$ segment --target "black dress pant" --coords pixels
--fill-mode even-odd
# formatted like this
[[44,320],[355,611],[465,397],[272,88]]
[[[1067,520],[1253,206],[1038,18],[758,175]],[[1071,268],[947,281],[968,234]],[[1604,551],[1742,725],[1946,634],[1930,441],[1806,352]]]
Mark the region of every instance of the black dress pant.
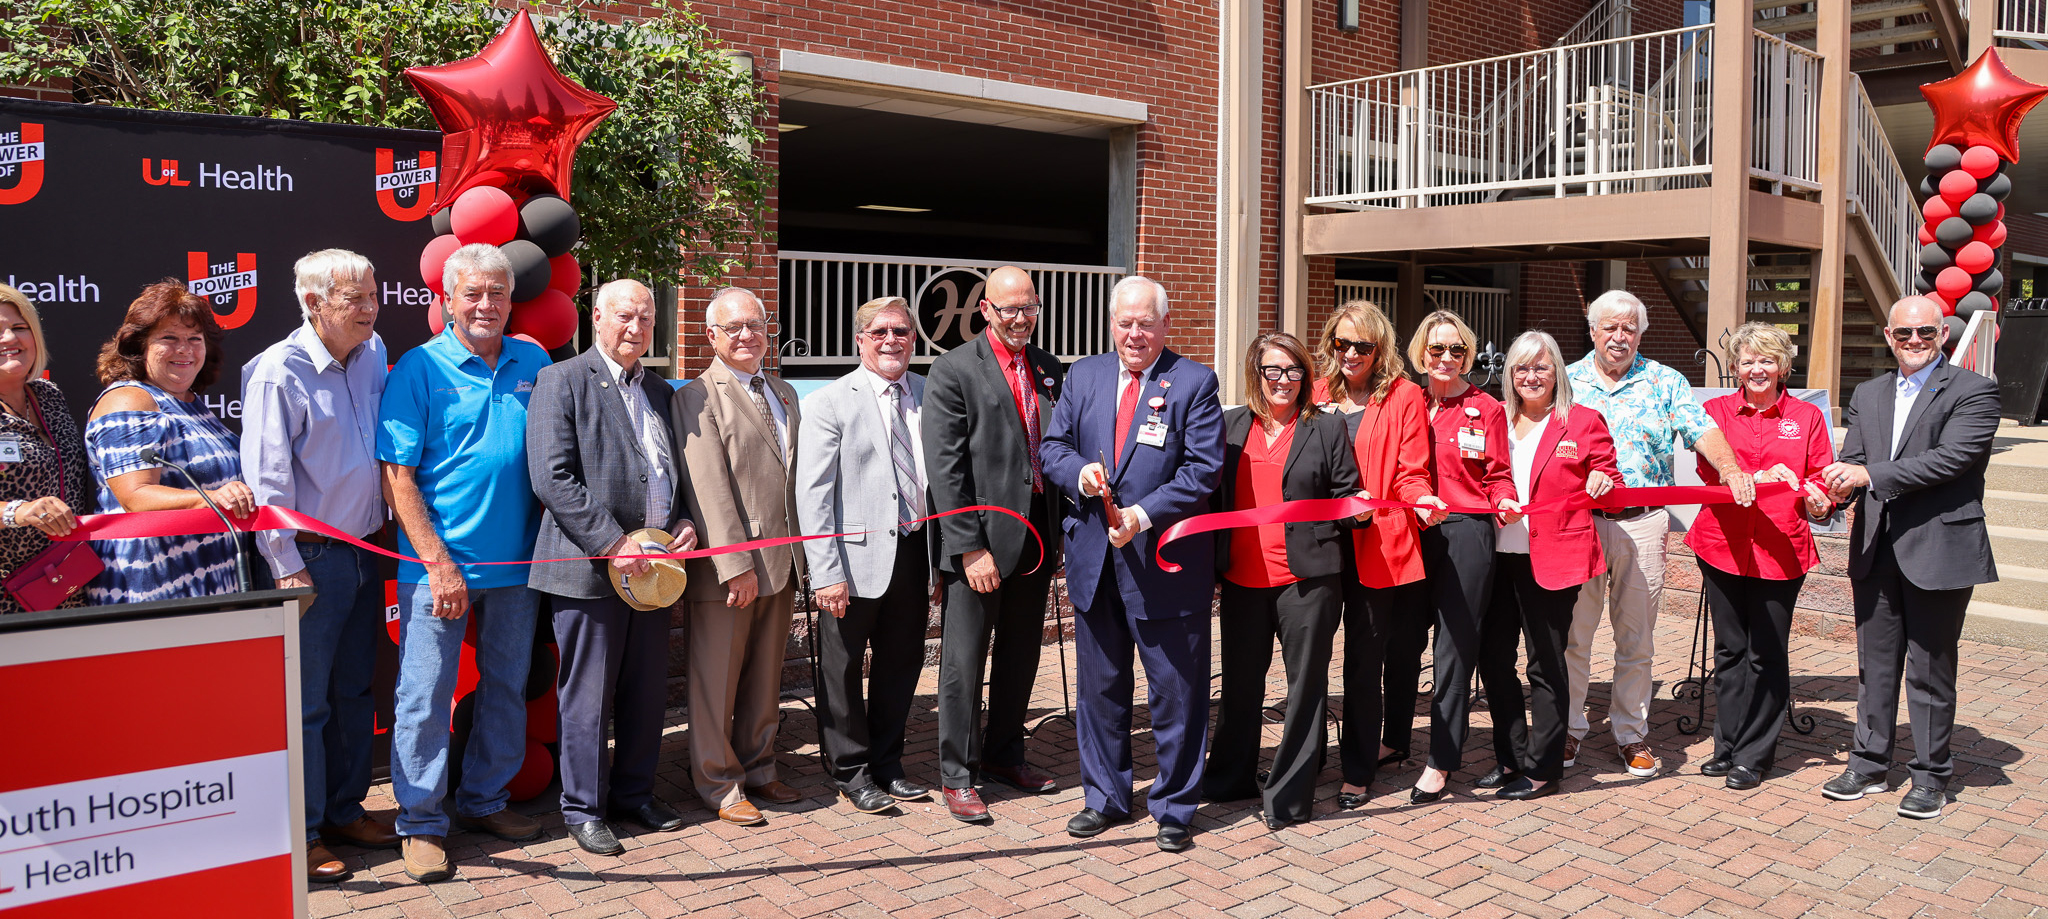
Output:
[[[557,596],[553,596],[553,628],[560,656],[557,684],[559,710],[561,802],[564,824],[574,825],[604,818],[609,807],[636,808],[651,801],[667,700],[671,615],[669,610],[637,611],[616,596],[588,599]],[[606,766],[606,729],[611,728],[614,750]]]
[[1216,801],[1247,799],[1260,791],[1256,775],[1262,744],[1267,675],[1277,634],[1287,678],[1286,708],[1282,735],[1263,794],[1267,815],[1295,822],[1310,820],[1316,782],[1323,767],[1327,739],[1328,674],[1343,602],[1339,575],[1327,575],[1276,587],[1246,587],[1224,580],[1221,597],[1221,702],[1205,771],[1204,796]]
[[1726,572],[1702,560],[1698,561],[1713,623],[1715,641],[1716,685],[1715,758],[1726,758],[1763,776],[1772,767],[1790,694],[1789,637],[1794,609],[1805,575],[1788,580],[1763,579]]
[[[1533,780],[1547,782],[1560,780],[1568,731],[1569,681],[1565,655],[1573,619],[1573,611],[1582,584],[1559,590],[1544,588],[1535,578],[1530,553],[1498,552],[1495,557],[1495,577],[1489,622],[1513,622],[1513,627],[1488,632],[1483,640],[1497,669],[1504,654],[1507,679],[1486,684],[1496,730],[1496,749],[1503,765],[1523,772]],[[1517,631],[1526,639],[1529,712],[1525,721],[1520,684],[1513,677],[1516,652],[1513,636]],[[1497,635],[1504,633],[1509,636],[1503,649]],[[1513,700],[1502,698],[1512,686]]]
[[[1507,689],[1497,684],[1499,673],[1481,667],[1482,624],[1489,606],[1492,583],[1495,529],[1491,515],[1453,514],[1436,526],[1424,530],[1421,541],[1431,605],[1436,613],[1437,627],[1429,766],[1447,772],[1455,772],[1462,766],[1462,749],[1469,726],[1472,685],[1475,673],[1485,679],[1490,698]],[[1518,683],[1512,696],[1520,696]]]
[[1345,572],[1343,626],[1345,637],[1342,684],[1344,694],[1340,743],[1341,770],[1345,784],[1367,787],[1376,777],[1383,722],[1389,725],[1399,716],[1404,744],[1411,731],[1422,643],[1413,643],[1413,655],[1406,660],[1405,709],[1395,709],[1395,672],[1388,656],[1390,633],[1396,622],[1422,618],[1426,596],[1423,582],[1373,589],[1358,582],[1355,572]]
[[[1380,734],[1381,743],[1392,750],[1406,753],[1413,750],[1414,721],[1422,668],[1422,654],[1429,648],[1436,617],[1431,603],[1429,579],[1376,591],[1385,611],[1375,608],[1372,614],[1380,616],[1385,632],[1383,675],[1384,695],[1384,720]],[[1352,725],[1345,725],[1346,737],[1351,735]],[[1348,700],[1351,684],[1347,675],[1346,690]],[[1347,782],[1356,775],[1347,768]],[[1377,750],[1373,750],[1373,763],[1377,763]]]
[[1900,678],[1903,670],[1915,755],[1909,766],[1915,785],[1945,791],[1954,767],[1950,748],[1955,712],[1959,635],[1973,587],[1933,591],[1914,586],[1899,569],[1889,540],[1879,532],[1880,547],[1867,577],[1852,581],[1859,663],[1858,718],[1849,768],[1866,777],[1882,777],[1893,759]]
[[[896,558],[888,589],[878,598],[851,597],[843,617],[819,614],[822,708],[820,714],[821,739],[832,778],[844,791],[905,777],[901,763],[909,711],[923,664],[928,615],[930,567],[926,527],[898,539]],[[862,660],[871,654],[865,694],[862,681]]]
[[[945,589],[938,705],[941,776],[944,788],[970,788],[981,764],[1010,768],[1025,763],[1025,722],[1036,677],[1050,585],[1057,559],[1048,558],[1034,573],[1015,572],[987,594],[974,591],[962,573],[941,573]],[[1046,494],[1034,494],[1028,516],[1040,533],[1055,532]],[[988,684],[987,725],[982,727],[982,685],[985,675]]]

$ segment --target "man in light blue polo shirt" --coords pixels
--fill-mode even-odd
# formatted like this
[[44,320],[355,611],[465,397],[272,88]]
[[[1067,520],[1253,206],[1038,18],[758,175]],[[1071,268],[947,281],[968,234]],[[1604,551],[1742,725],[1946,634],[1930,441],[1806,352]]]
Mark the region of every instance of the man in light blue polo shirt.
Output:
[[419,882],[443,881],[452,874],[446,854],[450,708],[468,615],[477,617],[474,717],[453,802],[456,818],[466,825],[515,842],[539,835],[538,823],[508,809],[507,783],[518,773],[525,755],[525,696],[537,604],[526,565],[479,565],[475,562],[530,560],[542,513],[527,472],[525,432],[528,399],[539,371],[551,361],[533,344],[503,336],[513,277],[508,259],[492,245],[472,244],[450,254],[443,273],[450,314],[445,332],[401,357],[387,380],[377,443],[385,494],[400,525],[399,551],[434,564],[402,562],[398,570],[401,637],[391,764],[405,872]]

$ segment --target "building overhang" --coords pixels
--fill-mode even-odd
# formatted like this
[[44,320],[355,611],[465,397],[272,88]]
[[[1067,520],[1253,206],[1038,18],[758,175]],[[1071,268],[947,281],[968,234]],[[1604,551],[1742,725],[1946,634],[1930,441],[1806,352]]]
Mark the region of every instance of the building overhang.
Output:
[[1103,136],[1106,128],[1146,124],[1150,114],[1144,102],[947,72],[783,48],[778,61],[783,97],[816,102],[1045,132]]

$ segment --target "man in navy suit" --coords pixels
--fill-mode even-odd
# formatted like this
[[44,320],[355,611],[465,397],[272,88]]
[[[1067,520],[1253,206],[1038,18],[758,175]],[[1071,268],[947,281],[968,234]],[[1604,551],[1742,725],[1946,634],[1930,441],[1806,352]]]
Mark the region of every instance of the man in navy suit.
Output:
[[[1214,584],[1212,540],[1204,535],[1181,540],[1168,550],[1183,570],[1167,574],[1153,560],[1159,531],[1202,510],[1218,483],[1224,451],[1224,430],[1216,375],[1208,368],[1164,348],[1169,328],[1167,292],[1151,279],[1132,275],[1112,290],[1113,352],[1075,362],[1041,447],[1042,465],[1049,480],[1078,486],[1063,505],[1069,594],[1077,609],[1078,743],[1086,806],[1066,827],[1071,836],[1090,837],[1130,818],[1132,793],[1131,731],[1135,649],[1146,670],[1159,773],[1147,798],[1161,849],[1180,852],[1192,846],[1190,823],[1201,793],[1210,693],[1210,617]],[[1106,488],[1117,508],[1114,520],[1101,500]]]

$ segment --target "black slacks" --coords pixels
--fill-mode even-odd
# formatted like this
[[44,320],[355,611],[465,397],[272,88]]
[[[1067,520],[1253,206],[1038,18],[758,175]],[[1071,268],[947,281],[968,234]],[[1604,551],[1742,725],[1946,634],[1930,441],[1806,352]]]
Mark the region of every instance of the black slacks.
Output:
[[[928,623],[930,563],[926,528],[899,538],[893,572],[887,589],[880,598],[851,598],[843,617],[819,614],[821,667],[820,687],[824,689],[820,722],[821,738],[832,778],[843,791],[903,777],[902,758],[909,711],[921,669]],[[863,693],[862,663],[870,655],[867,684]]]
[[[1431,600],[1429,579],[1378,591],[1386,606],[1383,614],[1376,608],[1372,614],[1380,615],[1385,631],[1383,682],[1384,688],[1384,720],[1380,734],[1382,743],[1392,750],[1406,752],[1413,750],[1414,721],[1424,651],[1429,648],[1436,617]],[[1347,674],[1345,686],[1348,701],[1351,683]],[[1345,727],[1346,738],[1351,736],[1352,727],[1348,722]],[[1356,775],[1347,769],[1347,782]],[[1373,762],[1377,763],[1377,751],[1373,749]]]
[[[1476,672],[1481,677],[1490,698],[1497,700],[1506,689],[1497,670],[1481,667],[1482,624],[1489,606],[1493,572],[1495,527],[1490,515],[1453,514],[1436,526],[1424,530],[1421,541],[1431,605],[1436,613],[1437,627],[1429,766],[1447,772],[1455,772],[1462,766],[1462,750],[1469,726],[1472,684]],[[1510,697],[1520,697],[1518,682]]]
[[[980,764],[1011,767],[1025,763],[1024,727],[1037,670],[1049,590],[1057,559],[1049,558],[1033,573],[1015,572],[987,595],[974,591],[963,574],[941,573],[945,589],[938,702],[941,778],[945,788],[969,788]],[[1034,494],[1028,516],[1041,533],[1055,532],[1046,494]],[[985,673],[988,685],[986,727],[982,726],[982,685]]]
[[1205,770],[1204,796],[1216,800],[1239,800],[1260,792],[1256,774],[1262,745],[1266,679],[1277,634],[1287,678],[1286,708],[1282,735],[1263,794],[1266,814],[1293,822],[1310,820],[1316,782],[1323,766],[1327,739],[1328,674],[1341,613],[1340,575],[1327,575],[1276,587],[1246,587],[1224,580],[1221,597],[1221,703]]
[[1866,777],[1881,777],[1888,771],[1893,756],[1900,678],[1903,670],[1915,755],[1909,766],[1915,784],[1944,791],[1954,768],[1950,748],[1956,703],[1956,686],[1960,630],[1974,587],[1930,591],[1913,585],[1898,568],[1889,540],[1880,532],[1881,543],[1868,577],[1852,581],[1859,663],[1858,718],[1849,768]]
[[1716,682],[1715,755],[1765,775],[1773,764],[1790,693],[1789,637],[1794,607],[1805,577],[1777,581],[1725,572],[1702,560],[1698,561],[1713,623],[1715,642]]
[[[1487,683],[1489,707],[1495,723],[1495,746],[1502,765],[1525,772],[1532,780],[1551,782],[1560,779],[1568,730],[1569,683],[1565,656],[1580,584],[1561,590],[1546,589],[1536,581],[1529,553],[1500,552],[1495,554],[1495,576],[1486,635],[1483,639],[1489,661],[1487,667],[1498,673],[1504,666],[1506,675]],[[1514,676],[1517,632],[1526,640],[1529,691],[1525,718],[1521,685]]]
[[[1378,770],[1378,743],[1382,737],[1383,716],[1391,738],[1393,721],[1399,717],[1402,746],[1386,740],[1388,747],[1405,750],[1412,725],[1422,642],[1412,642],[1412,654],[1406,661],[1405,702],[1397,705],[1395,668],[1390,657],[1390,637],[1397,621],[1422,620],[1426,602],[1423,581],[1386,588],[1371,588],[1359,583],[1354,572],[1344,573],[1342,622],[1345,638],[1342,684],[1343,702],[1340,762],[1345,784],[1370,786]],[[1415,631],[1426,638],[1427,626]]]
[[[574,825],[604,818],[609,807],[636,808],[651,801],[666,708],[671,616],[670,610],[636,611],[617,596],[589,599],[553,596],[553,627],[561,660],[557,676],[560,730],[561,808],[565,824]],[[606,767],[606,729],[611,728],[614,749]]]

